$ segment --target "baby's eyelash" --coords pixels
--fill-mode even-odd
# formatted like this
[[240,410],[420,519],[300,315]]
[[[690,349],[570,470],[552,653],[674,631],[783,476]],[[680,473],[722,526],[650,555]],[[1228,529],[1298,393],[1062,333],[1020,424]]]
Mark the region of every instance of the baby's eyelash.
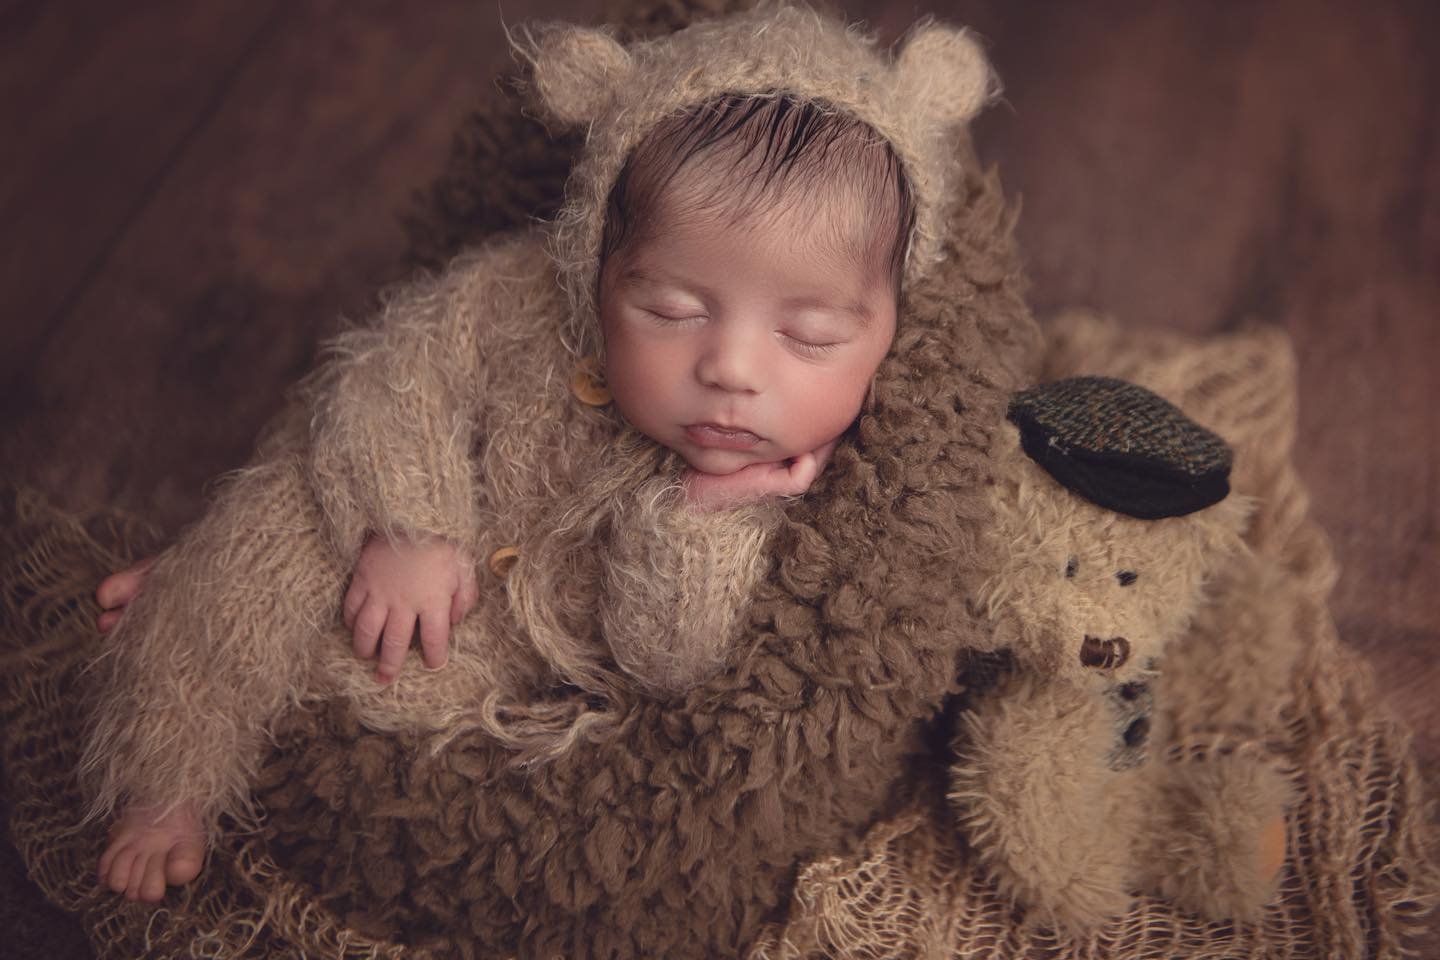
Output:
[[794,347],[804,353],[818,356],[830,353],[837,349],[841,345],[838,343],[826,343],[820,344],[802,340],[791,336],[785,335]]
[[660,313],[653,310],[645,310],[651,317],[662,324],[676,324],[688,322],[693,320],[704,319],[702,315],[695,315],[680,317],[676,317]]

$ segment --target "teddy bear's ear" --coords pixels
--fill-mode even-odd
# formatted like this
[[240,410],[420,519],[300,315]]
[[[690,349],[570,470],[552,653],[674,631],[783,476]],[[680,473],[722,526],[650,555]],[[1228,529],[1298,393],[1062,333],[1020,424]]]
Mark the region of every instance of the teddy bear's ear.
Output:
[[906,40],[894,67],[896,90],[901,102],[922,112],[944,126],[953,126],[966,122],[999,92],[998,83],[978,42],[970,32],[933,23],[918,25]]
[[551,119],[568,127],[583,126],[605,110],[617,91],[624,88],[635,68],[629,52],[611,35],[603,30],[563,24],[546,24],[523,30],[511,36],[511,43],[519,57],[530,64],[532,83],[541,107]]

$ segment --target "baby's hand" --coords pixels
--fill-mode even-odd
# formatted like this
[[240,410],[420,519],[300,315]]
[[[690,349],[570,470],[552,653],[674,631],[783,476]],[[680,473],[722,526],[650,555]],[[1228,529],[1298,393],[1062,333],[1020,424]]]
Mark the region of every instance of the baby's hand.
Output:
[[344,623],[353,630],[352,646],[357,658],[370,659],[380,655],[375,680],[385,684],[397,677],[418,623],[423,661],[429,668],[441,668],[448,659],[449,629],[473,607],[478,596],[474,567],[457,547],[437,536],[415,543],[392,544],[382,537],[371,536],[361,551],[343,605]]
[[729,475],[712,475],[689,469],[685,475],[686,501],[701,512],[712,512],[775,496],[799,495],[805,492],[824,467],[836,445],[833,440],[818,448],[787,461],[751,464]]
[[106,577],[98,586],[95,597],[103,611],[98,618],[97,626],[101,633],[109,631],[119,619],[124,609],[140,591],[151,567],[157,559],[152,556],[141,560],[131,567]]

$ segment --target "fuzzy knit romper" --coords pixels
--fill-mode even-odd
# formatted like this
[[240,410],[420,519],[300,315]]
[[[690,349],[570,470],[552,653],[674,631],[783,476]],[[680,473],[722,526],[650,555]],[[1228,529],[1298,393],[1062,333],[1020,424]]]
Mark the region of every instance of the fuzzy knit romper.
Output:
[[[838,845],[875,816],[955,680],[959,656],[984,641],[963,594],[998,565],[982,537],[1005,398],[1033,372],[1039,336],[1022,302],[1008,214],[994,177],[978,175],[963,127],[992,89],[986,61],[968,34],[933,24],[914,31],[894,57],[841,23],[806,9],[772,5],[624,47],[605,32],[560,26],[537,30],[524,44],[538,107],[550,123],[589,129],[556,222],[499,237],[389,294],[378,317],[336,338],[328,356],[262,438],[252,464],[226,480],[206,514],[162,555],[106,647],[86,762],[99,812],[127,803],[195,801],[208,824],[223,814],[244,819],[265,743],[282,717],[318,700],[339,701],[369,729],[430,735],[468,758],[441,820],[468,844],[462,870],[474,885],[436,873],[434,903],[464,887],[463,936],[524,956],[709,956],[738,950],[783,900],[797,859]],[[683,462],[629,429],[607,401],[594,289],[607,194],[631,148],[664,116],[722,94],[780,92],[824,101],[865,121],[892,144],[918,203],[897,333],[866,408],[808,494],[796,501],[700,515],[686,509],[673,486]],[[412,663],[386,688],[351,654],[339,609],[349,573],[367,534],[446,537],[478,560],[480,602],[453,631],[451,663],[435,672]],[[629,661],[631,650],[682,642],[715,650],[718,673],[685,690],[630,681],[655,665]]]

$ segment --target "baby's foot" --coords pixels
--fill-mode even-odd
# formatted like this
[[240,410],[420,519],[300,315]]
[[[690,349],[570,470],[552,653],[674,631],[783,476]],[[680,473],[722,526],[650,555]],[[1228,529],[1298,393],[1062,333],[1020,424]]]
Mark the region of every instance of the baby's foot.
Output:
[[204,831],[193,804],[186,802],[157,819],[154,807],[132,807],[126,810],[111,828],[109,843],[98,863],[99,881],[117,893],[124,893],[127,899],[157,902],[163,898],[167,885],[182,885],[194,879],[200,871],[204,854]]
[[99,585],[96,592],[96,598],[103,611],[98,619],[97,625],[100,632],[108,632],[119,619],[124,607],[139,593],[150,568],[155,562],[156,557],[148,557],[129,568],[106,577]]

